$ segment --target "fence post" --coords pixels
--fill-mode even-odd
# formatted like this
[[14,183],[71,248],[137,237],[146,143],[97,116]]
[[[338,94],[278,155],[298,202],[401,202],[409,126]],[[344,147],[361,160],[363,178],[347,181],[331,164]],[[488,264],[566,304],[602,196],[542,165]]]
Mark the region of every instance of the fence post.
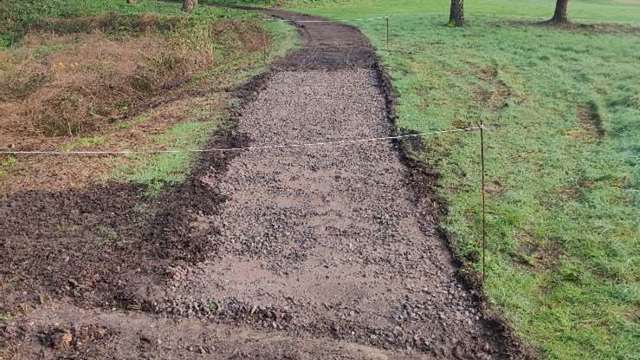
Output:
[[482,238],[482,258],[481,262],[482,272],[482,281],[484,285],[486,275],[485,263],[486,255],[486,218],[485,195],[485,162],[484,139],[484,126],[482,120],[479,124],[480,132],[480,140],[481,174],[481,200],[482,222],[481,226]]
[[387,16],[385,16],[386,24],[386,46],[387,50],[391,50],[389,48],[389,17]]
[[264,32],[263,35],[263,62],[266,67],[267,63],[267,49],[268,43],[267,45],[268,40],[266,32]]

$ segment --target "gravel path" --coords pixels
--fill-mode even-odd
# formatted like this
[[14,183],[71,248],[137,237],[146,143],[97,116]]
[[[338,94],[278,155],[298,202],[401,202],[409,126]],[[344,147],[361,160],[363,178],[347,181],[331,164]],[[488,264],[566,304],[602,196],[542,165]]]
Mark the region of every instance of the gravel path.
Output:
[[[501,349],[488,322],[484,321],[473,296],[455,279],[456,268],[446,247],[434,231],[433,208],[423,204],[430,199],[417,198],[409,183],[410,176],[394,143],[383,141],[348,145],[283,148],[245,152],[233,159],[224,175],[213,171],[202,178],[214,192],[229,197],[215,216],[199,218],[197,231],[206,233],[212,247],[210,259],[194,267],[187,266],[174,269],[174,281],[168,286],[149,291],[159,312],[234,321],[286,333],[302,345],[307,338],[330,339],[394,351],[393,359],[407,356],[455,358],[500,358]],[[294,144],[388,136],[392,134],[380,77],[368,42],[356,29],[338,24],[312,23],[301,28],[305,47],[276,65],[256,99],[244,107],[238,120],[238,132],[251,139],[251,145]],[[213,317],[204,305],[213,303],[223,308]],[[298,15],[279,12],[275,15],[300,19]],[[331,358],[351,358],[346,353]],[[357,47],[357,54],[348,47]]]
[[[72,219],[82,205],[99,220],[112,213],[114,228],[129,228],[128,247],[116,253],[100,252],[96,257],[64,259],[63,265],[87,262],[74,277],[65,266],[45,269],[64,285],[56,298],[36,297],[37,303],[14,324],[0,327],[0,359],[4,356],[2,340],[7,338],[15,358],[288,359],[486,359],[511,357],[512,345],[496,322],[483,316],[477,294],[464,288],[457,278],[455,262],[435,230],[437,206],[417,168],[408,167],[397,146],[391,140],[327,146],[291,147],[240,152],[228,158],[206,153],[185,185],[168,195],[154,221],[138,229],[130,229],[136,202],[117,201],[120,189],[107,190],[105,199],[69,195],[75,202],[64,200],[59,212]],[[302,48],[274,64],[269,73],[238,92],[248,101],[241,107],[232,136],[225,138],[228,146],[314,143],[322,141],[384,137],[394,133],[389,119],[393,104],[383,89],[387,87],[367,39],[357,29],[341,24],[323,22],[298,24],[303,43]],[[312,17],[268,9],[269,15],[294,20],[319,20]],[[68,244],[93,244],[80,236]],[[34,212],[26,201],[22,206],[25,213]]]

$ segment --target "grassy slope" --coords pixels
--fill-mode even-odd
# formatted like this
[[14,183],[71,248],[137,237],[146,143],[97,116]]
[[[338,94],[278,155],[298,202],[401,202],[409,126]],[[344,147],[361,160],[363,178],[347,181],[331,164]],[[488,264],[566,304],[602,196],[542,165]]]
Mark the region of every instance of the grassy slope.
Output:
[[96,1],[76,0],[59,0],[37,1],[33,0],[21,1],[3,0],[0,4],[0,44],[9,45],[17,41],[22,32],[31,24],[43,18],[64,18],[96,15],[111,12],[133,15],[148,12],[169,15],[178,14],[179,8],[173,4],[146,0],[140,1],[132,6],[124,1],[114,1],[100,0]]
[[[132,155],[132,161],[116,168],[114,174],[115,178],[147,185],[149,195],[156,195],[167,185],[177,184],[184,180],[191,165],[198,155],[192,152],[158,154],[153,156],[143,155]],[[161,134],[153,139],[154,147],[159,147],[177,150],[197,149],[205,145],[212,132],[225,123],[225,115],[221,109],[213,110],[206,105],[201,108],[193,108],[193,121],[176,125],[165,134]],[[217,81],[228,86],[242,82],[264,70],[262,52],[258,54],[245,54],[241,56],[237,54],[227,54],[223,56],[233,56],[235,60],[214,68],[202,75],[205,81]],[[287,24],[280,22],[268,22],[264,25],[270,40],[270,49],[267,54],[267,61],[278,56],[282,56],[290,49],[296,45],[295,31]],[[211,11],[201,5],[200,11]]]
[[[505,18],[522,15],[548,17],[553,10],[550,2],[493,0],[465,4],[470,25],[465,29],[445,28],[447,2],[412,0],[389,1],[358,0],[318,5],[298,4],[297,9],[339,19],[395,14],[391,19],[393,48],[412,49],[409,54],[380,51],[399,94],[399,126],[424,131],[469,125],[481,119],[500,128],[488,134],[488,202],[489,264],[486,291],[491,301],[508,319],[519,333],[550,359],[640,359],[640,163],[640,36],[636,34],[588,34],[531,26],[515,26],[483,16],[492,13]],[[454,236],[458,254],[478,268],[479,203],[478,134],[427,137],[428,151],[421,156],[442,172],[441,191],[451,205],[446,225]],[[606,0],[572,1],[572,15],[609,22],[640,20],[640,5],[620,5]],[[352,22],[363,29],[379,49],[384,48],[384,24],[379,20]],[[599,118],[606,134],[600,141],[595,124]]]
[[[166,16],[185,16],[180,10],[180,5],[149,0],[140,0],[134,6],[122,1],[55,0],[45,2],[31,1],[8,1],[0,3],[0,46],[20,46],[19,39],[30,25],[45,18],[88,16],[110,13],[127,15],[156,14]],[[164,186],[182,182],[197,154],[185,152],[176,154],[136,155],[122,161],[115,168],[112,177],[116,179],[135,182],[147,186],[150,194],[157,194]],[[219,58],[210,69],[196,77],[188,86],[194,87],[214,83],[218,87],[232,87],[263,70],[263,51],[237,52],[237,44],[226,43],[224,38],[211,43],[214,52]],[[163,149],[195,149],[205,144],[209,136],[224,120],[223,108],[217,108],[205,104],[192,109],[191,119],[177,124],[158,135],[153,135],[148,143],[134,150]],[[241,20],[256,21],[260,15],[246,12],[199,6],[191,16],[193,29],[186,34],[195,46],[202,46],[199,31],[207,31],[208,23],[223,20]],[[118,124],[105,134],[93,134],[70,139],[60,150],[100,150],[101,145],[114,143],[108,139],[118,135],[126,128],[142,124],[151,117],[146,114],[142,114],[135,119]],[[295,44],[295,32],[292,27],[280,22],[261,22],[269,39],[268,59],[282,55]],[[0,161],[0,179],[15,166],[16,158],[7,158]],[[167,35],[173,37],[186,35],[181,33]],[[206,41],[206,34],[201,37]],[[56,48],[48,51],[55,52]]]

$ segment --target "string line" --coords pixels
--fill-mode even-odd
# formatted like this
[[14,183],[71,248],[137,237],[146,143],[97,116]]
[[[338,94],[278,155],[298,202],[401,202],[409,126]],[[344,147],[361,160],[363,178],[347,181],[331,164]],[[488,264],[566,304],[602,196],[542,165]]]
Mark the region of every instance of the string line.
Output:
[[0,155],[47,155],[60,156],[83,155],[124,155],[147,154],[166,154],[191,153],[230,152],[263,150],[278,149],[330,146],[339,146],[374,142],[405,139],[445,133],[466,132],[479,130],[480,127],[471,127],[407,134],[392,136],[352,139],[334,140],[308,143],[286,144],[259,145],[242,147],[220,148],[190,149],[154,150],[142,151],[126,150],[104,151],[66,151],[44,150],[23,151],[1,150]]

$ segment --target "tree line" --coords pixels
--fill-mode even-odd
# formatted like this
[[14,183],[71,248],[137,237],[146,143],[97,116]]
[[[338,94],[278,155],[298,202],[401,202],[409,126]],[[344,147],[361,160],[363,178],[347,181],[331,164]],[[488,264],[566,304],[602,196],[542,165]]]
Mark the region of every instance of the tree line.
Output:
[[[464,26],[464,0],[451,0],[449,22],[449,26],[457,27]],[[569,0],[556,0],[556,5],[553,17],[546,22],[553,24],[563,24],[568,22],[568,18],[567,13]],[[182,0],[182,10],[186,12],[190,12],[198,5],[198,0]],[[128,4],[133,4],[137,0],[127,0]]]

